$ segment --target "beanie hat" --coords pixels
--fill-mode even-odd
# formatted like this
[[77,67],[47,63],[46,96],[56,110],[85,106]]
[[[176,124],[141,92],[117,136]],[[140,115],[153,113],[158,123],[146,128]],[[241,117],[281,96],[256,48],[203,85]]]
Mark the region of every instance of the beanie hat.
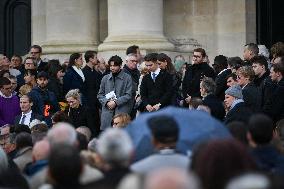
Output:
[[225,94],[232,96],[238,99],[243,99],[242,90],[242,88],[238,85],[234,85],[232,86],[225,91]]

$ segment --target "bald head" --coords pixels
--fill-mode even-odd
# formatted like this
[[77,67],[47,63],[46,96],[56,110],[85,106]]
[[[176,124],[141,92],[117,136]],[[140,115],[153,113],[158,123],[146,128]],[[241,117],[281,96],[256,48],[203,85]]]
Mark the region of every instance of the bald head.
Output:
[[50,146],[48,141],[46,140],[42,140],[38,142],[34,145],[32,153],[33,161],[36,162],[34,161],[44,160],[48,158],[50,150]]
[[146,178],[145,185],[145,189],[199,189],[199,183],[197,179],[197,178],[190,174],[189,174],[182,170],[175,168],[166,168],[150,173]]
[[71,124],[63,122],[60,122],[56,124],[48,131],[47,135],[48,141],[49,141],[51,145],[61,143],[63,143],[71,145],[75,145],[76,143],[77,134],[74,127]]

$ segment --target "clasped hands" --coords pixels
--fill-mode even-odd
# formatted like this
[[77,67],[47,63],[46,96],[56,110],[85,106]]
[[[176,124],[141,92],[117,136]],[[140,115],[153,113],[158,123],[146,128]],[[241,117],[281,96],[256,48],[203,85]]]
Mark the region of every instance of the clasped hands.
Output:
[[115,109],[116,105],[117,105],[115,101],[113,100],[109,100],[111,101],[108,101],[106,105],[110,110]]
[[160,104],[153,105],[153,106],[149,104],[146,106],[146,110],[149,112],[156,111],[160,109],[161,104],[159,103]]

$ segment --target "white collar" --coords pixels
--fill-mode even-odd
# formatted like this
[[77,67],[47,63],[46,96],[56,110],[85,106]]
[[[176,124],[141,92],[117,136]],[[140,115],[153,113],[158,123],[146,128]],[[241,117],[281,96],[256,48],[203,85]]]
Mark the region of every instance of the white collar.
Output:
[[224,69],[217,74],[219,75],[221,74],[230,68],[225,68],[227,69]]
[[31,110],[27,113],[22,112],[22,117],[23,115],[28,116],[32,114],[32,110]]
[[84,83],[85,79],[84,75],[81,69],[76,67],[77,66],[72,66],[73,69],[79,74],[83,81]]
[[4,98],[12,98],[13,94],[12,94],[9,96],[8,97],[6,96],[0,91],[0,96]]
[[155,73],[156,76],[158,76],[158,74],[159,74],[161,69],[159,67],[158,70],[157,68],[155,72],[153,72],[151,72],[151,76],[153,73]]

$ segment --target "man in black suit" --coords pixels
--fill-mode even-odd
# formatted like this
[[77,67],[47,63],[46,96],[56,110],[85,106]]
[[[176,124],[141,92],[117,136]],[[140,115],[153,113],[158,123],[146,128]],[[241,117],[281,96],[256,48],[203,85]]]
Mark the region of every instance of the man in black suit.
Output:
[[31,99],[28,95],[23,95],[20,99],[20,105],[21,111],[22,113],[20,115],[16,116],[14,120],[14,124],[20,124],[29,125],[32,120],[37,119],[41,121],[43,120],[43,116],[40,115],[33,112],[31,108],[33,104],[32,100]]
[[150,53],[145,56],[145,64],[149,71],[149,74],[148,74],[143,77],[140,89],[141,97],[144,108],[145,106],[145,111],[152,112],[152,111],[156,111],[165,106],[170,105],[173,93],[172,86],[172,78],[171,76],[168,72],[162,71],[159,67],[157,63],[157,53]]
[[33,45],[32,47],[31,45],[30,52],[31,57],[35,58],[35,59],[37,63],[37,71],[39,72],[43,71],[47,71],[47,65],[48,63],[43,61],[41,58],[42,50],[41,46],[37,45]]
[[100,86],[101,79],[99,73],[95,70],[95,66],[99,65],[98,64],[97,53],[96,51],[93,51],[89,50],[91,51],[86,51],[84,56],[86,63],[86,65],[82,70],[84,74],[85,78],[85,82],[86,96],[87,104],[90,110],[90,116],[91,114],[95,121],[95,126],[96,133],[99,133],[100,125],[100,119],[99,115],[100,103],[98,100],[97,96]]

